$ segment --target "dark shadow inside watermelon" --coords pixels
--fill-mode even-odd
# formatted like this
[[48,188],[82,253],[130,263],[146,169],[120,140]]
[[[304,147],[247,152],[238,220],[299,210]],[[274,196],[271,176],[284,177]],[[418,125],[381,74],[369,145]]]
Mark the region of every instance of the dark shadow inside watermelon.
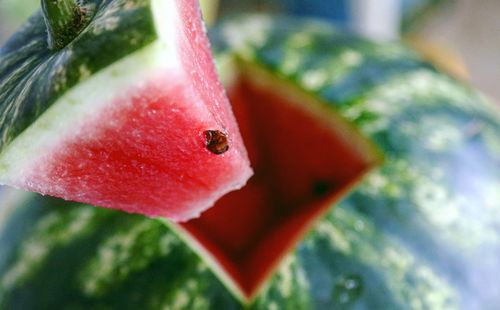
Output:
[[255,174],[244,189],[228,194],[199,218],[180,225],[213,256],[213,258],[234,283],[244,298],[251,299],[268,277],[282,257],[293,247],[317,218],[323,214],[355,184],[377,161],[372,154],[361,154],[349,139],[350,133],[342,138],[326,116],[322,119],[273,90],[260,87],[244,78],[228,92],[255,172]]

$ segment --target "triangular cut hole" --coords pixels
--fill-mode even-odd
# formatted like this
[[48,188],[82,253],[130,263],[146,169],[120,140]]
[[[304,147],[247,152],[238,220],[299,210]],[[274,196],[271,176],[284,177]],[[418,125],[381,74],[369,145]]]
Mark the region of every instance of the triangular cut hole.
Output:
[[239,297],[245,300],[251,300],[270,276],[281,259],[294,247],[316,220],[357,183],[363,175],[379,162],[377,152],[352,128],[331,111],[290,87],[286,88],[276,82],[265,83],[265,77],[253,74],[253,77],[243,77],[229,89],[229,94],[255,173],[247,186],[222,198],[215,206],[199,218],[180,225],[180,229],[186,232],[194,247],[210,261],[214,270]]

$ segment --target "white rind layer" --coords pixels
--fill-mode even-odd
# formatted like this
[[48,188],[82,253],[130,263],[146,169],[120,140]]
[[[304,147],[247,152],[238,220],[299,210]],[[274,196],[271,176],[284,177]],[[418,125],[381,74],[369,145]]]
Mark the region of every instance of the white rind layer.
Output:
[[237,299],[243,304],[247,304],[249,300],[248,296],[244,293],[238,284],[219,262],[217,258],[205,247],[185,229],[179,224],[164,220],[160,220],[181,238],[210,268],[212,271],[223,284],[233,295]]
[[[85,173],[73,174],[72,166],[78,169],[96,168],[100,171],[109,171],[116,176],[121,172],[120,167],[102,162],[97,167],[89,164],[96,156],[90,151],[73,147],[81,142],[100,146],[99,134],[106,130],[120,130],[123,121],[119,112],[140,109],[137,96],[157,96],[147,92],[156,88],[163,94],[172,93],[179,101],[172,101],[173,107],[163,106],[172,110],[172,119],[181,114],[184,120],[195,120],[190,129],[197,131],[196,136],[191,132],[188,139],[183,140],[190,150],[195,144],[202,146],[204,140],[203,131],[209,129],[223,129],[232,119],[221,122],[217,114],[230,115],[230,109],[214,110],[212,105],[218,105],[223,96],[206,99],[192,79],[204,75],[204,67],[190,66],[189,61],[198,61],[198,55],[188,50],[187,57],[183,49],[187,39],[194,39],[198,43],[206,38],[194,36],[199,30],[195,20],[181,20],[181,15],[191,13],[195,0],[190,3],[184,0],[151,0],[152,12],[159,38],[141,49],[127,56],[93,75],[85,67],[79,68],[82,81],[69,90],[55,102],[34,122],[0,153],[0,185],[7,185],[71,200],[153,216],[164,216],[176,221],[184,221],[197,216],[230,190],[235,190],[242,187],[251,174],[246,154],[238,137],[237,126],[229,123],[231,148],[229,152],[218,157],[221,168],[218,181],[204,179],[195,181],[212,186],[198,198],[185,197],[186,201],[179,201],[179,208],[169,207],[176,205],[178,201],[165,201],[169,196],[162,196],[161,192],[149,192],[153,198],[138,202],[129,196],[130,192],[118,182],[106,185],[117,192],[110,195],[97,189],[105,179],[93,180]],[[71,162],[70,166],[64,166],[64,155],[71,155],[84,151],[81,161]],[[161,179],[174,188],[182,174],[173,169],[173,177]],[[142,138],[129,131],[122,142],[127,143]],[[202,148],[209,156],[201,161],[212,169],[216,169],[217,165],[210,165],[209,151]],[[137,193],[156,188],[140,183]],[[195,170],[202,172],[208,170],[201,163]],[[181,189],[182,194],[191,193],[188,189]],[[189,33],[185,33],[185,27],[193,27]],[[168,120],[161,128],[168,130]],[[214,76],[208,71],[208,79],[213,80]],[[167,154],[163,163],[171,160]],[[173,145],[174,153],[180,150]],[[154,184],[149,176],[149,185]],[[160,172],[165,176],[171,172]],[[139,175],[135,180],[143,181]]]
[[[60,146],[62,142],[85,131],[85,123],[95,115],[98,115],[113,103],[113,99],[118,97],[126,90],[132,88],[140,88],[142,83],[146,82],[152,71],[167,70],[171,72],[180,72],[179,63],[176,52],[159,39],[143,49],[124,58],[87,79],[70,90],[60,98],[42,115],[10,144],[4,150],[0,155],[0,184],[22,187],[29,183],[30,172],[39,165],[43,165],[43,156],[50,156],[53,150]],[[85,68],[80,68],[83,73]]]
[[92,76],[88,77],[88,70],[84,67],[79,68],[82,81],[57,100],[53,105],[10,144],[3,151],[0,155],[0,185],[8,185],[16,187],[23,187],[30,182],[29,176],[34,167],[43,163],[43,156],[48,154],[64,140],[84,130],[85,121],[104,110],[125,90],[132,88],[141,88],[141,80],[144,84],[150,76],[152,71],[167,70],[174,74],[181,71],[179,50],[168,42],[177,42],[179,35],[178,30],[181,24],[176,1],[152,0],[152,7],[153,15],[159,39],[140,50],[120,60]]
[[[178,0],[152,0],[151,4],[152,8],[153,16],[157,33],[161,41],[166,42],[172,42],[172,40],[176,40],[180,35],[179,30],[181,23],[180,17],[178,13],[179,9],[177,4]],[[173,48],[170,51],[170,56],[178,62],[180,61],[179,49]]]

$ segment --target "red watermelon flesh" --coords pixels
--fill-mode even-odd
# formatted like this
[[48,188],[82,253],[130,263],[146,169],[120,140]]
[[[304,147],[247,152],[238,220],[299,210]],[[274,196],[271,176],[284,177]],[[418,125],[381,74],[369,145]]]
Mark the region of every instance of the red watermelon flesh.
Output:
[[[253,82],[249,79],[244,78],[228,91],[255,173],[244,188],[226,195],[199,218],[182,224],[180,229],[188,233],[188,239],[210,260],[215,270],[242,299],[248,300],[254,297],[282,258],[310,228],[315,220],[323,214],[372,168],[380,161],[372,148],[363,142],[350,127],[332,127],[332,120],[309,111],[300,104],[301,99],[276,92],[276,88]],[[332,112],[325,112],[328,117]]]
[[[190,105],[180,105],[179,102],[194,102],[193,95],[185,85],[168,83],[173,77],[162,72],[155,75],[143,87],[115,99],[115,103],[86,125],[93,129],[89,132],[83,131],[65,142],[65,148],[53,152],[43,165],[36,167],[30,175],[30,179],[37,180],[38,184],[53,184],[48,188],[32,188],[52,195],[90,203],[99,206],[111,206],[117,209],[154,216],[162,216],[175,220],[182,220],[196,216],[199,211],[211,205],[229,189],[239,188],[244,181],[241,176],[248,177],[249,169],[242,155],[245,150],[237,143],[230,143],[230,149],[222,155],[213,154],[206,147],[205,130],[213,128],[236,133],[235,128],[226,129],[215,121],[210,112]],[[186,79],[177,78],[180,82]]]
[[229,103],[217,76],[196,0],[168,2],[155,1],[160,7],[154,11],[165,15],[155,17],[160,38],[148,46],[92,76],[70,91],[44,114],[28,129],[30,138],[23,140],[23,134],[12,143],[14,149],[21,150],[25,157],[6,156],[11,171],[2,176],[2,183],[66,199],[145,215],[166,217],[175,221],[183,221],[196,217],[227,192],[241,188],[252,173],[244,146]]

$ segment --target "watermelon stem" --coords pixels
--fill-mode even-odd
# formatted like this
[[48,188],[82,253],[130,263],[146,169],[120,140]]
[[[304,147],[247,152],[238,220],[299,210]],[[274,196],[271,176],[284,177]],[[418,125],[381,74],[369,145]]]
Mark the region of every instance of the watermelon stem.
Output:
[[95,5],[86,5],[82,3],[84,1],[74,0],[41,0],[41,6],[48,34],[48,45],[51,50],[60,50],[74,40],[89,23],[95,11]]

